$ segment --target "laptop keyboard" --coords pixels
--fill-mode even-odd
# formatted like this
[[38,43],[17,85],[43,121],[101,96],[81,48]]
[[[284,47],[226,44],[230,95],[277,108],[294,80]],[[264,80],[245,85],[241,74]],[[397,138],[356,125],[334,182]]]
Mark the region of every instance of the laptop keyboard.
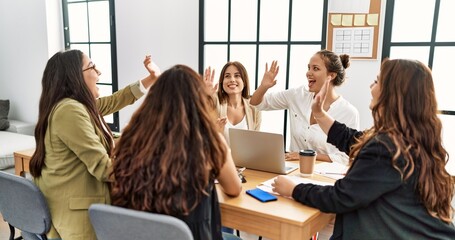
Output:
[[286,171],[296,168],[300,167],[299,166],[299,164],[290,162],[285,162],[285,167]]

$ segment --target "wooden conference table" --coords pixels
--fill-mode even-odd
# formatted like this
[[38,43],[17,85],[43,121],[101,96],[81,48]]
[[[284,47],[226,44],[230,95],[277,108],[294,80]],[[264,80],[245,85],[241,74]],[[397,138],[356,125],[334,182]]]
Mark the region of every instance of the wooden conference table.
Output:
[[[277,174],[246,169],[243,174],[248,182],[242,184],[243,188],[240,196],[233,198],[226,195],[217,187],[221,211],[222,221],[223,226],[232,228],[262,236],[267,238],[287,240],[294,239],[309,239],[315,234],[325,227],[336,215],[323,213],[316,209],[306,206],[291,199],[279,196],[277,201],[263,203],[246,194],[245,191],[254,188],[262,182],[277,176]],[[313,179],[320,181],[331,182],[335,180],[318,175],[313,175]],[[298,174],[299,170],[295,170],[292,174]]]
[[[248,182],[242,184],[242,193],[237,197],[233,198],[226,195],[218,188],[217,188],[221,211],[223,226],[229,227],[268,238],[288,240],[293,239],[309,239],[323,228],[334,218],[335,214],[325,214],[316,209],[309,207],[287,198],[279,196],[277,201],[262,203],[246,194],[245,190],[256,188],[257,185],[276,176],[276,174],[246,169],[243,174]],[[34,148],[27,150],[14,152],[15,162],[15,171],[16,175],[25,176],[25,172],[29,172],[29,162],[31,157],[34,152]],[[312,178],[321,181],[332,182],[335,180],[314,174]],[[290,174],[299,174],[297,170]]]

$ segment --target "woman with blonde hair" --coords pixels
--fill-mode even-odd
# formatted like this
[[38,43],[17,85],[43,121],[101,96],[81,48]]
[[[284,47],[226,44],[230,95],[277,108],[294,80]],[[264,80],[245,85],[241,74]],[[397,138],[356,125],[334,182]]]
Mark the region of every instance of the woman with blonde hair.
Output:
[[454,192],[454,181],[445,168],[449,156],[442,145],[442,124],[437,115],[437,105],[431,70],[419,61],[398,59],[386,60],[382,63],[380,74],[371,86],[372,99],[370,105],[375,126],[362,132],[351,129],[331,118],[323,108],[329,82],[314,100],[312,107],[314,117],[323,130],[328,136],[327,141],[350,155],[353,162],[345,177],[335,182],[334,186],[319,186],[311,184],[296,184],[284,177],[277,177],[273,190],[284,196],[291,196],[297,201],[325,212],[337,214],[332,239],[453,239],[455,235],[455,228],[452,222],[453,210],[451,203]]

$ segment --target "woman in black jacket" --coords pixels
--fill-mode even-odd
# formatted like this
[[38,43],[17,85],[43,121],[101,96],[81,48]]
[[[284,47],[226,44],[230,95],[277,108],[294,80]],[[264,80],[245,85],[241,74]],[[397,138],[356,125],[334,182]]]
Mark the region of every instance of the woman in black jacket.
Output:
[[326,91],[321,91],[315,98],[312,108],[315,119],[328,136],[327,141],[350,155],[351,166],[345,178],[339,180],[332,186],[319,186],[311,184],[295,184],[285,177],[279,175],[274,184],[274,191],[285,196],[291,196],[297,201],[325,212],[337,214],[332,239],[455,239],[455,228],[452,223],[453,213],[451,202],[454,192],[454,181],[444,167],[449,157],[442,144],[441,134],[442,124],[437,115],[437,105],[431,71],[428,67],[418,61],[398,59],[383,61],[379,76],[370,87],[372,96],[370,105],[375,126],[362,132],[351,129],[331,118],[323,109]]

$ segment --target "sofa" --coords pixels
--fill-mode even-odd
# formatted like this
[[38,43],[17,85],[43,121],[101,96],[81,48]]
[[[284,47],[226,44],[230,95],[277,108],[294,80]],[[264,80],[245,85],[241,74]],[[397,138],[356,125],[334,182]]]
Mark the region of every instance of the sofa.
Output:
[[24,122],[15,120],[10,120],[10,127],[5,131],[0,131],[0,170],[9,172],[14,174],[14,152],[34,148],[36,147],[35,140],[33,135],[34,129],[34,124]]
[[36,147],[34,136],[35,123],[29,123],[17,120],[8,119],[7,117],[9,110],[9,100],[0,100],[0,171],[6,171],[14,174],[14,152],[24,150],[31,149]]

